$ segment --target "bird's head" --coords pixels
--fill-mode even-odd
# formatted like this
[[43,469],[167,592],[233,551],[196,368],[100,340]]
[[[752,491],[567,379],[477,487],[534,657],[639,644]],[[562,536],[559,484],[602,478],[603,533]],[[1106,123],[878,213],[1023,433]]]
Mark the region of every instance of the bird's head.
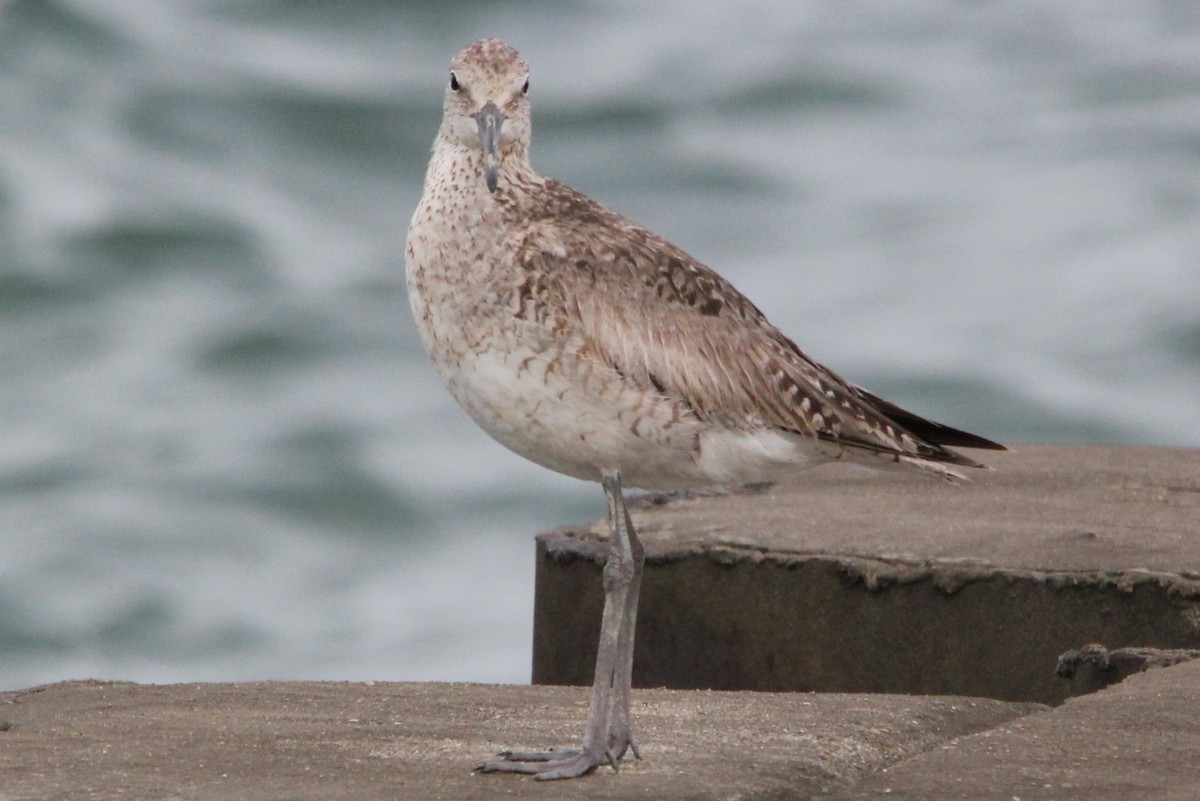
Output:
[[485,182],[489,191],[495,192],[498,184],[500,162],[509,152],[527,153],[530,135],[530,109],[527,95],[529,87],[529,67],[517,51],[500,40],[484,39],[471,44],[453,59],[444,101],[443,135],[460,146],[479,148],[483,156]]

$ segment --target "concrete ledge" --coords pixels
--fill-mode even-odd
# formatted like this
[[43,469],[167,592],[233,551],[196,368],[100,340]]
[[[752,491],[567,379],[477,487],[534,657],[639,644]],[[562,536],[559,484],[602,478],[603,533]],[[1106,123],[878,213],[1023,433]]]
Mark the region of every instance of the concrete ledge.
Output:
[[471,767],[505,747],[536,747],[574,743],[587,711],[587,690],[570,688],[429,684],[258,683],[155,686],[100,682],[70,682],[6,695],[0,708],[0,750],[0,800],[169,799],[208,801],[412,799],[422,801],[521,798],[701,799],[805,797],[848,785],[872,773],[953,741],[1044,710],[1044,706],[959,698],[642,691],[635,696],[635,724],[642,740],[644,760],[625,763],[619,774],[605,768],[580,781],[539,783],[527,777],[471,774]]
[[105,682],[72,682],[3,695],[0,699],[0,800],[45,801],[169,798],[208,801],[421,799],[465,801],[506,797],[638,799],[821,798],[843,801],[868,798],[1093,801],[1139,798],[1194,799],[1200,754],[1200,660],[1136,674],[1117,685],[1055,707],[956,697],[749,693],[649,690],[636,692],[634,714],[646,758],[569,783],[538,783],[526,777],[471,774],[471,766],[501,748],[574,741],[588,700],[583,688],[425,684],[271,683],[153,686]]
[[[1061,654],[1094,642],[1110,648],[1200,649],[1200,449],[1024,445],[1015,453],[987,454],[995,471],[966,486],[952,486],[900,471],[869,472],[838,464],[811,471],[793,485],[717,496],[649,496],[633,514],[649,553],[635,656],[636,685],[784,691],[939,693],[1058,703],[1073,693],[1072,684],[1054,675]],[[602,600],[600,580],[605,532],[602,520],[590,527],[555,531],[539,536],[533,670],[535,683],[590,684]]]
[[1190,801],[1200,796],[1200,660],[1172,667],[1151,669],[1095,694],[1072,699],[1049,713],[1032,715],[925,753],[826,797],[830,801],[876,801],[882,797],[918,801],[953,798],[965,801],[1037,801],[1105,801],[1121,799],[1155,799],[1159,801]]

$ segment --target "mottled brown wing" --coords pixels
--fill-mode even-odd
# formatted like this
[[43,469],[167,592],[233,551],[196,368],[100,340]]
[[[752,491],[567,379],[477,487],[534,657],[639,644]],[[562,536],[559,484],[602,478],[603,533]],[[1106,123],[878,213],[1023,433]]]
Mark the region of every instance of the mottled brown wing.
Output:
[[573,228],[541,227],[528,237],[518,260],[528,269],[521,305],[526,310],[566,308],[575,319],[558,323],[566,328],[577,327],[594,345],[597,357],[630,381],[686,404],[699,419],[739,429],[765,425],[786,429],[847,448],[973,466],[976,462],[912,435],[865,400],[865,394],[815,362],[765,319],[761,312],[728,282],[666,241],[596,205],[591,219],[572,209]]

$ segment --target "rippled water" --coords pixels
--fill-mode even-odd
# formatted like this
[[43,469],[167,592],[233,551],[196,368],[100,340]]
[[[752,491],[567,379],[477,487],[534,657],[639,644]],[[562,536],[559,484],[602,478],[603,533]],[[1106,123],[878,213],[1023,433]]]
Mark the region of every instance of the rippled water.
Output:
[[1200,6],[1191,1],[1015,3],[462,3],[290,0],[7,1],[0,16],[0,688],[89,676],[161,681],[290,677],[527,680],[530,647],[534,532],[602,514],[601,491],[525,464],[479,434],[444,392],[416,342],[403,287],[403,240],[438,121],[447,60],[477,35],[499,35],[521,48],[533,65],[535,164],[658,230],[724,273],[815,356],[862,384],[937,418],[1007,440],[1200,444]]

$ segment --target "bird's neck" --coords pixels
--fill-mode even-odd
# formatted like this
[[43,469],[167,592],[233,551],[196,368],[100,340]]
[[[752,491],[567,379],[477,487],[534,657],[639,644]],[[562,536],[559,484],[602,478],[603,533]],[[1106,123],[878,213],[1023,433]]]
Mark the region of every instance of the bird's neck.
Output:
[[426,176],[422,198],[410,224],[408,242],[410,262],[418,270],[443,269],[446,265],[440,242],[457,241],[474,254],[495,252],[511,234],[513,220],[519,218],[525,206],[531,202],[531,190],[545,182],[531,169],[525,149],[506,149],[501,158],[496,192],[488,192],[484,170],[484,156],[479,147],[468,147],[440,137],[435,143]]
[[440,136],[435,145],[433,154],[426,177],[425,193],[465,195],[482,199],[488,196],[498,202],[504,202],[510,193],[506,191],[515,185],[541,181],[530,165],[528,151],[524,144],[519,142],[508,143],[500,153],[498,189],[494,194],[488,191],[485,178],[485,156],[478,145],[463,144]]

